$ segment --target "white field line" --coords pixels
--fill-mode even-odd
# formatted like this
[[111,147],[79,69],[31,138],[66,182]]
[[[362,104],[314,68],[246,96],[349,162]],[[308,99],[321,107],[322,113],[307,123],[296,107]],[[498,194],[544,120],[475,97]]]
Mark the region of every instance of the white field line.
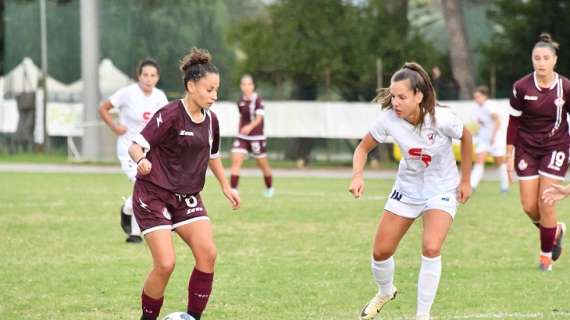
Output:
[[[481,313],[469,314],[448,315],[436,316],[432,316],[431,319],[436,320],[449,320],[472,319],[541,319],[545,317],[570,319],[570,310],[557,310],[550,312],[516,312],[512,313],[506,312]],[[381,320],[413,320],[416,318],[408,316],[406,317],[392,316],[381,317]]]

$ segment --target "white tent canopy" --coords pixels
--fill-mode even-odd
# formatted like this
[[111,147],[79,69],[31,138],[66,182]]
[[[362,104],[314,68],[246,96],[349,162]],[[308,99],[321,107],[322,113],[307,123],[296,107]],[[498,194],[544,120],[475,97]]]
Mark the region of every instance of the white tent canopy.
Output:
[[[99,66],[99,78],[100,90],[102,97],[108,97],[117,90],[122,87],[134,82],[134,80],[132,79],[115,66],[110,59],[107,58],[102,60]],[[73,92],[82,92],[83,88],[83,83],[81,79],[69,85]]]

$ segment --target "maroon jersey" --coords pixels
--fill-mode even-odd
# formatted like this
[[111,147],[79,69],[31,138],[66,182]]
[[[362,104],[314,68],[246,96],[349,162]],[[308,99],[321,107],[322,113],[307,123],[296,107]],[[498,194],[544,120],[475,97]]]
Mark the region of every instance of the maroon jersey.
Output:
[[[255,92],[249,100],[243,97],[238,101],[238,107],[240,115],[240,119],[239,128],[240,130],[245,126],[254,121],[257,115],[264,116],[264,108],[262,99]],[[265,139],[264,132],[264,124],[263,119],[247,136],[238,132],[238,137],[247,140],[256,140]]]
[[534,72],[515,82],[512,93],[510,97],[510,103],[513,108],[519,112],[513,116],[520,117],[520,124],[518,130],[518,136],[517,145],[533,148],[543,149],[547,149],[561,146],[565,147],[570,145],[570,138],[567,120],[567,113],[570,107],[567,102],[570,97],[570,81],[564,77],[556,74],[554,84],[549,88],[543,88],[539,87]]
[[148,150],[147,157],[153,167],[148,175],[137,175],[137,179],[148,181],[162,188],[176,193],[187,194],[194,194],[202,191],[205,181],[205,176],[208,165],[209,159],[219,157],[220,136],[218,120],[213,112],[204,110],[203,119],[192,119],[183,104],[182,100],[175,100],[157,111],[147,125],[133,141]]

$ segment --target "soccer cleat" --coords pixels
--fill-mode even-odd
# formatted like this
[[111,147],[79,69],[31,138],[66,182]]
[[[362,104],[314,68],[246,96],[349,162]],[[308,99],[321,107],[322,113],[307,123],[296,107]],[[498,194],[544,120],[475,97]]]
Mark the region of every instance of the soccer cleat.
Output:
[[540,255],[539,268],[540,271],[551,271],[552,269],[552,260],[551,258],[546,256]]
[[365,320],[372,319],[379,313],[386,303],[390,301],[395,299],[397,294],[397,289],[393,285],[391,295],[382,295],[379,293],[374,296],[363,308],[360,314],[359,320]]
[[124,205],[122,205],[120,209],[120,218],[121,216],[120,224],[122,229],[127,235],[131,233],[131,216],[125,214],[123,208],[124,210]]
[[274,193],[274,189],[272,186],[271,188],[267,188],[264,193],[264,197],[269,198],[273,197]]
[[552,252],[552,260],[555,261],[559,258],[562,252],[562,246],[563,238],[566,232],[566,227],[565,223],[560,222],[558,223],[557,224],[557,233],[555,239],[554,246]]
[[126,240],[127,243],[141,243],[143,241],[141,236],[135,235],[129,235]]

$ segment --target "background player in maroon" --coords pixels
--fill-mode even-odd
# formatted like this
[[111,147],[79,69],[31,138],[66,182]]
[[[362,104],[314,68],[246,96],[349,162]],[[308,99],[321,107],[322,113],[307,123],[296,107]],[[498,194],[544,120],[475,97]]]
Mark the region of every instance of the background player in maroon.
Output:
[[515,170],[519,178],[520,196],[523,209],[535,225],[539,228],[541,249],[539,267],[542,271],[551,271],[553,261],[558,259],[561,253],[561,242],[566,226],[558,221],[553,203],[544,201],[540,196],[548,186],[559,183],[564,180],[568,167],[570,140],[567,118],[568,106],[567,102],[570,97],[570,81],[554,71],[557,60],[558,44],[553,41],[549,34],[543,33],[531,52],[534,71],[515,82],[510,100],[511,105],[516,111],[510,117],[507,135],[507,157],[509,174]]
[[157,111],[151,120],[139,135],[134,138],[134,142],[129,149],[130,155],[137,164],[138,173],[133,194],[134,213],[153,257],[153,267],[144,284],[141,300],[142,308],[142,319],[156,319],[160,313],[165,289],[175,264],[175,256],[171,233],[173,229],[192,250],[196,263],[188,284],[188,301],[187,310],[194,318],[199,319],[208,301],[212,288],[216,249],[211,226],[199,193],[203,188],[208,165],[220,184],[224,194],[229,200],[234,209],[239,208],[240,200],[237,194],[232,191],[224,176],[224,171],[219,155],[220,138],[217,117],[208,109],[216,100],[220,81],[217,68],[211,63],[211,56],[207,51],[193,48],[191,52],[182,59],[180,68],[183,73],[186,96],[182,99],[173,101]]
[[255,92],[255,85],[252,76],[246,74],[241,78],[240,87],[243,95],[238,102],[238,109],[240,114],[239,133],[233,143],[232,152],[231,181],[231,187],[237,191],[239,180],[240,171],[245,155],[251,153],[256,160],[257,165],[261,170],[263,175],[266,188],[264,195],[267,197],[272,197],[274,193],[271,168],[268,163],[266,149],[267,145],[264,133],[264,110],[262,98]]

